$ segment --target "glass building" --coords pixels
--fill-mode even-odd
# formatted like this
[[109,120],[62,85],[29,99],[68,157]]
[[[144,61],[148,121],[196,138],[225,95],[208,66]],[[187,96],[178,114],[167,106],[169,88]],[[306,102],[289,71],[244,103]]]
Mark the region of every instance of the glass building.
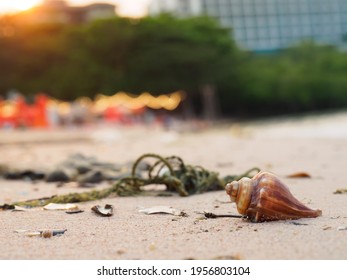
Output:
[[156,14],[162,12],[171,12],[176,15],[182,17],[205,14],[215,18],[225,27],[232,29],[234,38],[240,47],[253,51],[273,51],[289,47],[303,40],[313,40],[318,43],[323,44],[334,45],[346,50],[347,42],[347,0],[170,0],[153,0],[150,6],[149,10],[151,14]]

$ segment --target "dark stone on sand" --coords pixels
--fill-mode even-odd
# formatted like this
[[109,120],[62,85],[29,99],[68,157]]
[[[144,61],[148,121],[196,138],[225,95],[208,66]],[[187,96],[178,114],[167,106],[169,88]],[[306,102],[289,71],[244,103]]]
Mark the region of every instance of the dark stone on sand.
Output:
[[21,180],[23,179],[35,181],[33,180],[42,180],[45,176],[45,174],[41,172],[38,172],[30,170],[24,170],[26,171],[14,172],[6,172],[3,176],[5,179],[10,180]]
[[47,175],[46,180],[46,182],[66,182],[70,181],[70,179],[66,174],[64,171],[60,170],[55,170],[53,171]]
[[79,176],[78,181],[82,183],[99,183],[103,181],[104,179],[103,173],[102,172],[98,170],[99,171],[91,171],[84,175],[83,176]]
[[86,165],[78,165],[77,167],[76,165],[76,170],[77,170],[79,174],[85,174],[89,172],[90,170],[91,172],[91,167],[90,167]]

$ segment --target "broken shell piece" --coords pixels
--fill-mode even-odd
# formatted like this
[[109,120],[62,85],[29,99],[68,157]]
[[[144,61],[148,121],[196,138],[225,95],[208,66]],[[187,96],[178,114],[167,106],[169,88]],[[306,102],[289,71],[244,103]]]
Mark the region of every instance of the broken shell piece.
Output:
[[238,212],[254,222],[306,218],[314,218],[320,216],[323,212],[320,210],[314,210],[309,208],[296,199],[290,192],[288,188],[273,174],[266,172],[260,172],[251,179],[245,177],[238,181],[234,181],[226,185],[226,192],[230,197],[231,201],[236,203]]
[[45,238],[49,238],[53,236],[56,236],[64,234],[67,230],[68,229],[60,230],[48,230],[36,231],[32,231],[20,229],[21,230],[16,230],[13,232],[20,233],[24,233],[25,237],[26,236],[32,237],[37,236]]
[[66,182],[70,181],[70,177],[67,175],[65,171],[61,170],[55,170],[48,174],[45,180],[47,181],[45,182]]
[[69,204],[71,203],[63,204],[50,203],[43,207],[44,210],[78,210],[78,206],[75,204]]
[[47,230],[41,231],[41,236],[44,238],[51,238],[52,236],[56,236],[63,235],[67,230],[65,229],[63,230]]
[[295,172],[297,173],[293,173],[286,176],[288,178],[311,178],[311,175],[305,172]]
[[113,206],[109,204],[107,204],[103,207],[98,205],[92,207],[91,210],[98,214],[102,216],[108,217],[113,215]]
[[83,210],[78,209],[76,210],[71,210],[65,211],[65,213],[70,214],[77,214],[82,213],[85,211]]
[[37,231],[28,231],[30,232],[26,232],[25,235],[26,236],[30,237],[41,236],[41,233],[43,232]]
[[342,194],[347,193],[347,189],[338,189],[332,194]]
[[29,208],[23,207],[16,205],[15,205],[13,210],[11,211],[19,211],[17,212],[32,210]]
[[186,213],[180,210],[167,206],[156,206],[148,208],[139,210],[140,213],[144,213],[148,215],[155,214],[168,214],[176,216],[186,216]]

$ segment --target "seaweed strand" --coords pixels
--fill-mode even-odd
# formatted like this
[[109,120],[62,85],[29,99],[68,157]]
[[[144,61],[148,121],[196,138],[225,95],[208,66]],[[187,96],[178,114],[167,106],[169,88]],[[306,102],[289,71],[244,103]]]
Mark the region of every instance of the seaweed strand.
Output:
[[[131,176],[117,180],[111,187],[101,190],[97,190],[81,193],[72,193],[65,195],[55,196],[14,203],[11,205],[32,206],[42,206],[51,203],[69,203],[82,202],[101,199],[109,197],[113,195],[122,196],[129,196],[145,194],[141,187],[152,184],[160,184],[166,186],[166,191],[178,193],[181,196],[186,196],[194,194],[217,190],[224,190],[224,186],[229,182],[233,180],[237,180],[243,177],[251,177],[252,173],[261,171],[256,167],[248,170],[244,173],[240,175],[227,176],[220,179],[218,172],[210,171],[200,166],[185,165],[182,159],[176,156],[166,157],[151,153],[147,153],[139,157],[134,163],[132,167]],[[149,167],[145,176],[139,175],[136,171],[140,162],[149,158],[157,160]],[[9,205],[2,205],[0,209],[8,209]],[[166,172],[162,172],[165,166],[169,170]]]

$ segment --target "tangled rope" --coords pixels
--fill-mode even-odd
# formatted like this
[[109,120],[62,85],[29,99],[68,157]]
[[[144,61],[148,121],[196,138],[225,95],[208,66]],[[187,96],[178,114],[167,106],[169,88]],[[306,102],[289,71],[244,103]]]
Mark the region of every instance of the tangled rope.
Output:
[[[161,184],[166,186],[167,191],[180,193],[179,195],[184,196],[217,190],[223,190],[226,183],[233,180],[237,180],[243,177],[249,177],[252,173],[261,171],[259,168],[253,168],[241,175],[227,176],[220,179],[217,172],[210,171],[200,166],[186,165],[181,158],[176,156],[166,157],[165,158],[156,154],[144,154],[136,160],[133,166],[131,176],[118,181],[113,187],[115,192],[120,196],[139,193],[141,192],[141,187],[146,185],[155,184]],[[137,167],[140,162],[148,158],[152,158],[156,159],[155,163],[149,167],[146,178],[137,176]]]
[[[261,170],[256,167],[251,169],[240,175],[233,175],[220,178],[217,172],[210,171],[200,166],[186,165],[180,157],[175,156],[167,157],[163,157],[159,155],[150,153],[141,156],[133,163],[131,176],[123,178],[117,181],[109,188],[102,190],[94,190],[90,192],[80,193],[73,193],[64,195],[38,199],[15,203],[12,205],[6,205],[0,206],[0,209],[11,209],[14,205],[37,206],[45,205],[48,203],[68,203],[81,202],[106,198],[113,195],[124,196],[129,196],[138,195],[145,192],[140,188],[147,185],[156,184],[165,185],[168,192],[176,192],[181,196],[186,196],[211,191],[220,190],[224,190],[225,185],[229,182],[234,180],[238,180],[243,177],[253,177],[253,174],[257,173]],[[147,174],[139,174],[137,171],[139,165],[144,159],[155,159],[154,163],[148,167]]]

